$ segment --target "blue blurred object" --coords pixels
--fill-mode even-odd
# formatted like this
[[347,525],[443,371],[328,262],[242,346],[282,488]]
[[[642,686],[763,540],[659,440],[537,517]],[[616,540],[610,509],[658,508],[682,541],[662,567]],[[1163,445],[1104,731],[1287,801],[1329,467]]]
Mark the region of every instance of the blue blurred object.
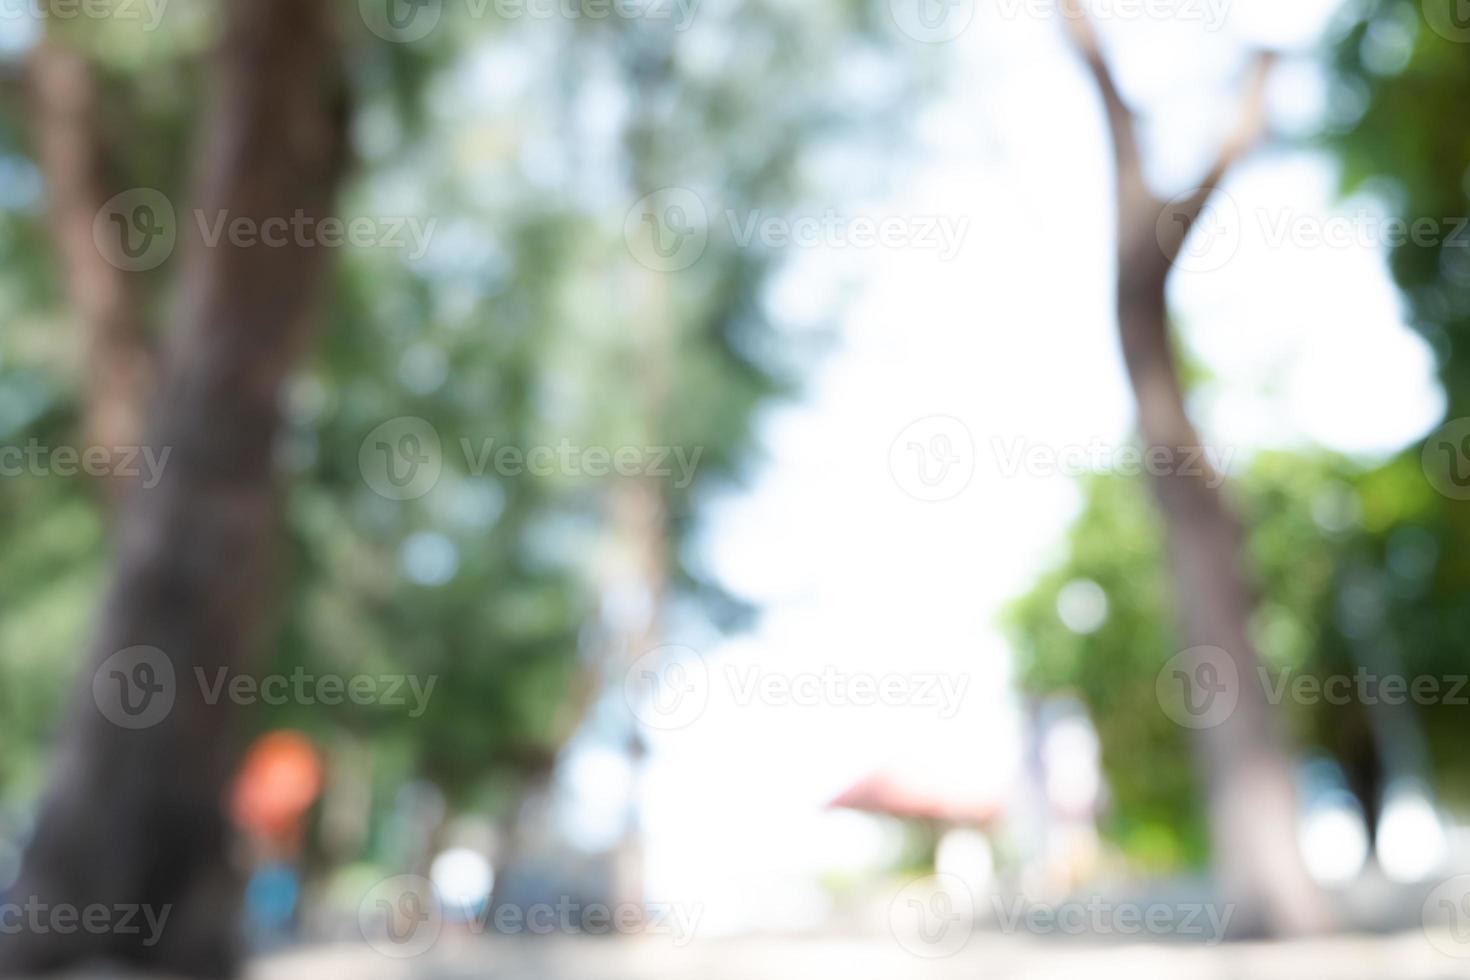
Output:
[[266,862],[256,869],[249,880],[245,894],[245,903],[247,930],[252,940],[261,946],[268,946],[285,939],[292,934],[300,890],[298,873],[291,866],[278,862]]

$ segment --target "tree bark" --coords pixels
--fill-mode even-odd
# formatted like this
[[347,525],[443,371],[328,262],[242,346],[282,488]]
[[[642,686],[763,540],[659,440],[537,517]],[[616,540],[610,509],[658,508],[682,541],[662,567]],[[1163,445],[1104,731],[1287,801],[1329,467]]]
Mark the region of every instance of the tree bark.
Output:
[[[157,487],[131,487],[121,507],[114,573],[61,739],[51,785],[13,897],[28,903],[146,907],[169,916],[152,945],[148,931],[59,934],[27,927],[0,945],[0,965],[21,974],[101,959],[197,978],[228,975],[235,967],[236,885],[227,858],[229,836],[221,800],[237,755],[228,696],[209,704],[195,673],[248,668],[265,612],[277,519],[273,458],[280,388],[307,340],[328,257],[320,246],[233,247],[224,239],[211,248],[190,232],[196,222],[180,220],[184,258],[176,321],[146,442],[171,454]],[[345,90],[338,59],[331,0],[227,0],[196,201],[207,216],[320,220],[330,215],[344,157]],[[172,708],[156,723],[136,728],[115,724],[97,693],[115,679],[97,673],[114,653],[138,646],[156,648],[174,675],[130,676],[156,683],[131,695],[172,699]]]
[[1244,566],[1244,533],[1207,461],[1200,463],[1202,443],[1188,416],[1168,325],[1166,287],[1174,263],[1192,227],[1235,162],[1257,142],[1263,128],[1265,86],[1272,60],[1267,54],[1259,58],[1242,101],[1239,121],[1196,190],[1168,205],[1153,196],[1144,179],[1132,112],[1121,97],[1094,31],[1077,0],[1061,0],[1072,37],[1101,94],[1113,141],[1118,221],[1116,304],[1121,346],[1137,408],[1137,422],[1146,453],[1163,452],[1175,465],[1151,468],[1154,492],[1164,521],[1178,616],[1188,647],[1211,646],[1226,650],[1236,671],[1238,703],[1226,721],[1200,730],[1214,866],[1224,895],[1242,907],[1236,921],[1254,921],[1254,929],[1281,935],[1309,934],[1330,929],[1331,916],[1324,896],[1305,870],[1297,842],[1297,816],[1291,767],[1259,674],[1260,659],[1248,632],[1254,603]]
[[[104,135],[96,80],[91,66],[80,52],[58,40],[45,40],[34,50],[28,65],[38,157],[47,182],[51,231],[59,254],[70,306],[84,327],[86,356],[83,444],[112,451],[139,446],[154,371],[153,356],[147,339],[141,293],[135,276],[107,261],[93,239],[93,222],[113,193],[111,163]],[[127,483],[114,475],[106,480],[107,498],[116,504]]]

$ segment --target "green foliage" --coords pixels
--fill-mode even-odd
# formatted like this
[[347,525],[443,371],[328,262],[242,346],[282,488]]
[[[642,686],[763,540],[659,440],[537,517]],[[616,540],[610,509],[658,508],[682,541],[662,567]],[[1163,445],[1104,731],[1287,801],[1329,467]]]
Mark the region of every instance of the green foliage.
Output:
[[[1452,230],[1470,206],[1470,143],[1461,124],[1466,97],[1470,97],[1470,46],[1432,28],[1426,14],[1451,19],[1457,6],[1452,0],[1377,0],[1362,3],[1333,51],[1338,110],[1336,124],[1326,135],[1326,143],[1342,159],[1345,190],[1370,187],[1389,198],[1393,212],[1407,220],[1430,219]],[[1426,241],[1407,241],[1393,249],[1389,264],[1412,312],[1411,321],[1438,353],[1451,418],[1470,414],[1470,235],[1463,232]]]
[[[730,626],[748,612],[704,576],[689,554],[702,500],[740,478],[753,451],[752,420],[766,400],[793,390],[801,349],[772,324],[762,293],[782,258],[715,233],[694,268],[666,276],[639,266],[623,241],[623,221],[634,201],[655,187],[695,187],[715,211],[782,213],[823,195],[808,158],[887,125],[914,81],[887,58],[870,3],[702,5],[687,35],[665,21],[471,18],[465,4],[444,4],[444,22],[421,42],[387,43],[366,30],[353,2],[341,6],[352,99],[353,172],[342,195],[342,216],[413,216],[435,223],[423,256],[384,246],[341,250],[318,349],[283,397],[286,550],[277,610],[258,672],[434,677],[429,710],[417,719],[400,707],[284,703],[251,713],[251,728],[299,727],[327,746],[366,745],[382,807],[405,779],[431,778],[458,804],[504,805],[521,779],[542,777],[577,721],[575,679],[601,651],[597,557],[608,547],[615,479],[475,471],[483,446],[677,446],[700,455],[692,483],[663,482],[672,604]],[[26,805],[40,789],[48,746],[106,580],[107,524],[96,486],[53,477],[0,480],[0,674],[7,769],[0,769],[0,803]],[[0,444],[74,445],[81,412],[83,331],[67,308],[47,221],[27,104],[0,105],[0,165],[8,170],[0,242]],[[191,151],[199,139],[218,4],[176,0],[156,32],[102,19],[53,27],[56,37],[89,53],[98,74],[112,189],[158,188],[188,222]],[[444,472],[423,498],[397,503],[375,494],[358,468],[363,439],[383,422],[408,415],[428,421],[442,439]],[[863,106],[839,100],[833,73],[856,52],[887,74],[884,96]],[[180,261],[137,276],[152,335],[163,345]],[[428,545],[447,575],[411,575],[411,553]]]
[[[1068,537],[1068,556],[1012,607],[1006,622],[1015,641],[1019,683],[1026,695],[1074,694],[1084,703],[1100,733],[1104,772],[1110,787],[1112,804],[1107,830],[1129,855],[1144,865],[1171,867],[1201,857],[1203,841],[1194,785],[1194,769],[1186,734],[1163,715],[1155,700],[1154,677],[1177,647],[1172,628],[1161,526],[1143,483],[1114,476],[1096,476],[1084,483],[1086,502]],[[1064,624],[1057,607],[1063,588],[1079,582],[1096,583],[1107,597],[1108,616],[1091,634],[1078,633]]]

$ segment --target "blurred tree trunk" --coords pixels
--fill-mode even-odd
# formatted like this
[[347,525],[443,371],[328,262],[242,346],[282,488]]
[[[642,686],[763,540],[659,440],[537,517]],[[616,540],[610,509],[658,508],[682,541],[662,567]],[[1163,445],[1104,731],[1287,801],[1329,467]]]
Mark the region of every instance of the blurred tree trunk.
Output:
[[[28,71],[32,100],[36,149],[47,183],[51,232],[58,251],[72,312],[82,323],[86,353],[83,447],[128,448],[139,446],[155,367],[145,328],[142,291],[135,275],[107,261],[93,239],[95,219],[118,188],[113,186],[112,163],[104,134],[98,86],[91,66],[81,52],[57,39],[42,41],[29,59]],[[105,482],[110,503],[117,504],[128,482],[113,475]]]
[[1102,97],[1114,146],[1117,204],[1117,315],[1122,350],[1137,407],[1138,424],[1146,453],[1160,451],[1172,462],[1152,478],[1165,526],[1178,614],[1188,645],[1222,648],[1234,664],[1238,702],[1227,719],[1199,731],[1205,771],[1214,866],[1226,899],[1242,905],[1236,919],[1279,935],[1321,932],[1332,924],[1325,897],[1304,869],[1297,840],[1297,816],[1291,767],[1258,671],[1260,660],[1248,632],[1254,601],[1243,566],[1244,531],[1220,489],[1221,481],[1202,454],[1202,443],[1187,414],[1167,317],[1166,285],[1174,263],[1191,230],[1233,164],[1257,142],[1264,127],[1264,98],[1271,57],[1260,57],[1244,97],[1240,120],[1197,189],[1169,204],[1155,198],[1146,186],[1131,112],[1119,93],[1092,27],[1077,0],[1063,0],[1068,27]]
[[[277,513],[273,460],[280,388],[310,334],[314,302],[327,269],[324,249],[293,243],[281,248],[206,246],[180,208],[180,241],[184,248],[177,316],[146,441],[171,453],[161,481],[151,491],[133,485],[122,504],[113,578],[70,709],[48,793],[15,895],[28,902],[146,906],[169,915],[158,942],[148,945],[149,933],[22,931],[0,944],[0,965],[20,974],[104,958],[186,976],[223,976],[234,968],[237,889],[226,860],[229,834],[220,803],[237,754],[228,697],[207,704],[194,670],[246,669],[259,638],[269,587]],[[331,0],[227,0],[216,62],[214,99],[202,122],[205,137],[195,204],[208,216],[321,220],[330,215],[344,157],[345,90],[338,61]],[[120,727],[102,707],[115,679],[122,696],[173,702],[165,717],[146,727]],[[150,676],[127,664],[118,677],[96,674],[111,655],[137,645],[157,648],[166,659]]]

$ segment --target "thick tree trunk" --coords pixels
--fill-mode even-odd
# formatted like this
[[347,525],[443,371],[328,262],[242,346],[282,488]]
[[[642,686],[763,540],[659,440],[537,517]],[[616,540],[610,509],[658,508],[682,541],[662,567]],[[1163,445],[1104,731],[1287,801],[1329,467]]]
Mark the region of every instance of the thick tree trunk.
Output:
[[[147,442],[172,453],[156,488],[131,487],[120,513],[115,572],[65,726],[51,785],[12,900],[40,906],[143,906],[167,918],[160,935],[119,930],[58,932],[26,928],[0,945],[0,966],[18,974],[105,958],[187,976],[223,976],[234,968],[236,886],[227,863],[228,830],[220,803],[236,754],[229,699],[208,704],[195,673],[248,668],[265,611],[277,517],[272,458],[281,385],[308,335],[327,257],[320,247],[206,247],[181,210],[180,239],[185,249],[177,319]],[[332,0],[228,0],[217,62],[217,93],[202,123],[207,133],[197,203],[206,216],[321,220],[330,214],[344,154],[344,89],[337,60]],[[156,648],[150,653],[108,659],[133,647]]]

